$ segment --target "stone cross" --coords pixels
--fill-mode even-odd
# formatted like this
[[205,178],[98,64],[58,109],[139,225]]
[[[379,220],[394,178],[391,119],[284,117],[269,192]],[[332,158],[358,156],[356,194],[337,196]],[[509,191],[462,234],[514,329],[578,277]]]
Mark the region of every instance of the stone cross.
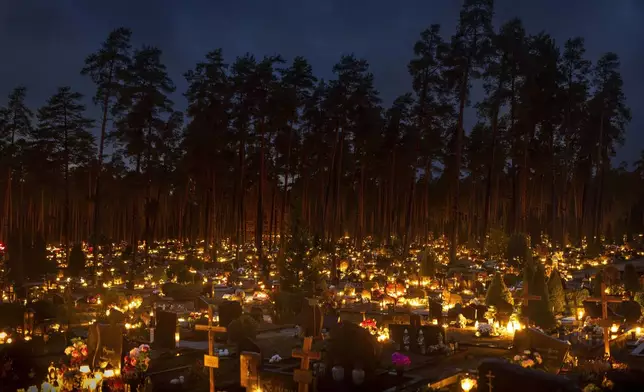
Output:
[[523,292],[520,298],[522,299],[522,306],[526,306],[526,317],[525,315],[526,323],[526,327],[529,326],[529,318],[527,315],[527,308],[530,300],[542,300],[541,296],[534,295],[530,295],[529,292],[529,283],[526,281],[523,286]]
[[487,382],[489,392],[492,392],[493,388],[493,384],[492,381],[495,376],[493,375],[491,370],[489,370],[485,377],[488,379],[488,384]]
[[604,328],[603,336],[604,344],[604,352],[606,357],[610,357],[610,341],[609,332],[610,322],[608,319],[608,303],[621,303],[623,299],[616,297],[608,296],[606,292],[606,285],[603,281],[600,286],[601,292],[601,296],[598,298],[587,298],[586,301],[591,302],[597,302],[601,303],[602,307],[602,323],[601,323]]
[[312,382],[312,372],[309,368],[311,359],[318,360],[322,357],[319,352],[311,351],[312,337],[305,337],[302,348],[293,350],[292,357],[301,359],[300,369],[294,369],[294,379],[298,384],[298,392],[308,392],[310,383]]
[[213,315],[212,306],[209,304],[208,311],[208,325],[195,325],[195,330],[208,331],[208,348],[209,354],[204,356],[204,366],[208,367],[209,369],[210,392],[215,392],[215,382],[214,369],[219,367],[219,357],[214,355],[214,334],[218,332],[223,333],[227,332],[227,328],[219,326],[212,326]]

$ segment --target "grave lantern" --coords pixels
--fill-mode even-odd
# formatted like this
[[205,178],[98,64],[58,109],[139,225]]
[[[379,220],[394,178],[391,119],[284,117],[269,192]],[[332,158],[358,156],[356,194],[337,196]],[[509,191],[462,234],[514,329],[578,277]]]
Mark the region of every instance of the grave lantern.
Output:
[[23,334],[25,337],[30,336],[33,334],[34,321],[34,317],[35,313],[30,307],[24,314],[24,321]]

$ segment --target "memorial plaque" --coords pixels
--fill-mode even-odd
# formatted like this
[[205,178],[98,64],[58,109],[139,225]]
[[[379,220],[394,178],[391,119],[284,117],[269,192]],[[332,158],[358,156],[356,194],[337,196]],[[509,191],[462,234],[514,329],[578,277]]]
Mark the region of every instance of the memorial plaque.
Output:
[[175,336],[177,329],[177,314],[173,312],[168,312],[157,308],[155,313],[156,317],[155,342],[156,346],[163,349],[173,349],[176,347]]
[[205,354],[204,357],[204,365],[205,367],[214,368],[218,368],[219,366],[219,357],[217,356]]
[[260,353],[243,351],[240,355],[240,385],[250,390],[254,390],[254,387],[256,387],[259,380],[259,369],[261,362],[261,357]]
[[569,342],[559,340],[532,328],[528,328],[515,332],[513,343],[514,351],[519,354],[525,350],[537,351],[542,356],[544,368],[549,372],[556,374],[560,371],[565,357],[570,348]]
[[478,390],[483,391],[506,392],[517,392],[518,389],[522,392],[542,392],[546,391],[559,392],[581,392],[575,382],[565,377],[555,375],[538,370],[524,368],[519,365],[514,364],[498,359],[485,359],[478,368]]
[[123,334],[124,330],[122,326],[118,325],[101,324],[95,323],[89,326],[87,345],[88,347],[88,357],[90,361],[90,366],[93,368],[105,367],[109,364],[116,369],[120,368],[121,362],[121,356],[123,348]]

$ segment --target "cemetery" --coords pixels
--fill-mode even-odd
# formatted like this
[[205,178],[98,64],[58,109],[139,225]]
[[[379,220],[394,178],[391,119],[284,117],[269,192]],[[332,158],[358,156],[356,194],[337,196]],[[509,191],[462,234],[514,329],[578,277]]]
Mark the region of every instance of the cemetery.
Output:
[[[644,339],[641,306],[641,278],[636,269],[628,267],[636,276],[614,273],[610,264],[588,276],[574,277],[578,265],[556,254],[535,257],[523,263],[499,262],[490,268],[476,253],[463,249],[462,257],[471,265],[466,268],[445,263],[440,242],[415,248],[404,264],[384,248],[358,251],[348,242],[339,242],[338,255],[325,255],[319,249],[317,257],[337,257],[336,274],[310,266],[298,271],[312,277],[308,280],[287,279],[299,272],[283,269],[281,280],[263,280],[253,264],[253,250],[244,250],[245,263],[234,263],[223,254],[216,262],[203,262],[201,248],[185,248],[177,243],[158,244],[151,265],[130,266],[127,257],[115,250],[94,260],[87,248],[78,256],[89,273],[74,277],[63,267],[43,281],[20,287],[4,285],[0,307],[0,383],[9,390],[40,391],[376,391],[513,391],[519,382],[525,391],[628,391],[644,382]],[[52,260],[65,260],[60,250],[52,250]],[[624,256],[635,252],[624,248]],[[570,251],[569,260],[579,257]]]

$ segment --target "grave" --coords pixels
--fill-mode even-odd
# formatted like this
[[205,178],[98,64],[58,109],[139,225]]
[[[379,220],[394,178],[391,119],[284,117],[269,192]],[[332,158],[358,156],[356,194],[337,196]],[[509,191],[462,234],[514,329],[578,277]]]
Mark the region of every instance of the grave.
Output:
[[296,318],[296,322],[301,328],[303,335],[316,337],[320,336],[323,324],[323,314],[321,308],[315,302],[311,303],[308,301],[304,301],[300,313]]
[[119,325],[100,324],[94,323],[89,326],[87,345],[88,349],[88,356],[91,368],[104,367],[110,364],[114,369],[119,369],[121,365],[121,356],[123,348],[123,327]]
[[486,359],[478,366],[478,391],[511,392],[515,392],[519,390],[522,392],[542,392],[546,391],[559,392],[580,392],[580,390],[573,381],[565,377],[552,374],[537,370],[523,368],[519,365],[514,364],[498,359]]
[[155,312],[156,318],[155,338],[154,341],[155,346],[162,349],[173,349],[176,347],[175,334],[177,331],[177,314],[173,312],[170,312],[157,308]]
[[549,372],[556,374],[560,371],[565,357],[571,346],[568,342],[559,340],[543,333],[541,331],[531,328],[528,328],[515,332],[513,346],[515,353],[520,353],[526,350],[536,351],[542,356],[544,368]]
[[393,324],[389,326],[390,335],[390,339],[394,344],[394,348],[399,351],[419,353],[424,355],[429,352],[428,347],[439,344],[441,341],[445,343],[445,331],[441,326],[435,325],[423,325],[416,328],[409,324],[405,325],[401,324]]

